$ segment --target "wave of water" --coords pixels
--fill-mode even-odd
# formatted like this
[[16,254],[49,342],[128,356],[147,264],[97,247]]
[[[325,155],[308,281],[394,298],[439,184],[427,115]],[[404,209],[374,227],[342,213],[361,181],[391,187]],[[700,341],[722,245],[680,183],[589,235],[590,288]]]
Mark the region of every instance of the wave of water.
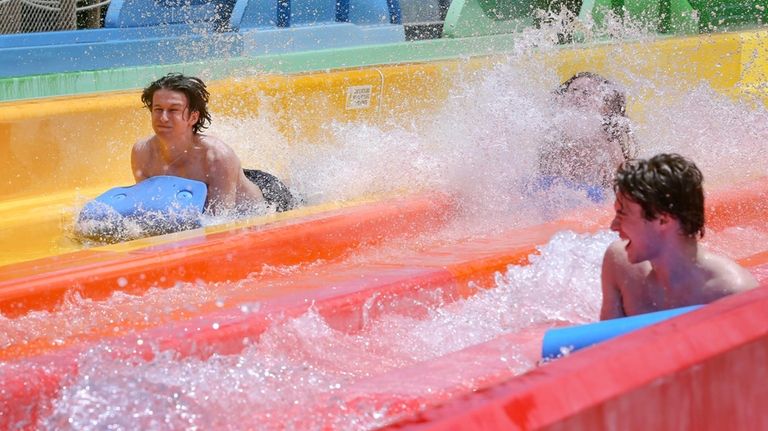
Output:
[[[311,311],[300,317],[276,322],[257,340],[237,355],[217,355],[205,360],[194,358],[181,359],[166,353],[148,362],[134,357],[116,361],[110,352],[96,346],[80,355],[78,376],[69,380],[52,404],[50,415],[45,419],[43,429],[148,429],[323,429],[373,429],[397,418],[401,403],[426,402],[458,389],[466,390],[477,384],[477,363],[450,363],[444,366],[455,374],[438,385],[430,378],[391,382],[383,387],[381,376],[397,379],[398,371],[446,356],[536,324],[577,323],[595,319],[599,302],[599,270],[604,248],[617,237],[608,231],[586,236],[563,231],[544,246],[528,266],[511,266],[505,274],[498,274],[498,287],[442,307],[433,308],[421,318],[393,312],[365,322],[362,330],[353,334],[333,329],[318,313]],[[537,338],[529,343],[507,347],[508,377],[535,366]]]

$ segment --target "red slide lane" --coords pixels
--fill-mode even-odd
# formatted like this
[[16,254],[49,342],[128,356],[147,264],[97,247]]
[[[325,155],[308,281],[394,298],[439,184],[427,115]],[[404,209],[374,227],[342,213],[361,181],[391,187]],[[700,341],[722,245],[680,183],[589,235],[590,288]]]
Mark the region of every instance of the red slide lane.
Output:
[[468,394],[404,420],[388,429],[419,430],[521,430],[536,429],[557,430],[590,429],[717,430],[732,429],[747,430],[768,429],[768,388],[765,384],[768,378],[768,330],[768,280],[764,280],[761,288],[727,298],[690,313],[576,353],[513,379],[472,394]]

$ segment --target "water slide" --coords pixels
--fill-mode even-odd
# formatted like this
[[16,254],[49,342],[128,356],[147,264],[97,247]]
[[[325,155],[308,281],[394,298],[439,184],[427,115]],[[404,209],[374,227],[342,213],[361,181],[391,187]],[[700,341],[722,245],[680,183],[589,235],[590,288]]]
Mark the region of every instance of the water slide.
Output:
[[[382,427],[433,429],[519,429],[569,427],[721,428],[760,428],[767,396],[760,384],[766,352],[766,287],[731,297],[667,322],[546,364],[536,363],[544,330],[595,320],[600,287],[594,283],[602,251],[614,237],[606,230],[612,216],[610,204],[564,203],[508,191],[510,183],[524,176],[530,123],[539,121],[548,89],[579,70],[594,70],[628,85],[631,117],[639,123],[648,151],[671,148],[695,156],[707,174],[707,245],[733,257],[753,272],[764,286],[768,280],[765,211],[768,183],[759,123],[766,115],[758,103],[766,72],[765,30],[667,37],[624,35],[625,41],[545,46],[546,34],[511,36],[495,22],[489,35],[390,46],[288,56],[286,62],[326,65],[328,71],[245,73],[211,81],[214,134],[229,138],[247,165],[276,171],[306,195],[307,206],[287,213],[213,223],[199,229],[109,245],[80,242],[72,231],[77,211],[86,201],[109,187],[130,184],[129,145],[150,131],[147,116],[138,103],[139,85],[162,70],[154,68],[81,72],[113,87],[80,94],[65,91],[76,76],[39,76],[5,81],[0,138],[9,152],[2,162],[0,309],[2,313],[0,420],[3,429],[176,428],[235,429],[370,429]],[[194,63],[182,70],[219,76]],[[354,57],[363,67],[345,68]],[[41,85],[52,82],[47,98]]]

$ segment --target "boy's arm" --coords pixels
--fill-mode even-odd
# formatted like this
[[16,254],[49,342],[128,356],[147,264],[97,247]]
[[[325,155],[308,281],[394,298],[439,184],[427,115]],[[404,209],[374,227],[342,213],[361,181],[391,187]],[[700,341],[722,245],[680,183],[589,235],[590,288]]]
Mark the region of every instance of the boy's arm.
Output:
[[603,259],[601,276],[602,294],[602,302],[600,314],[600,320],[607,320],[626,316],[624,309],[621,292],[616,281],[616,277],[621,268],[617,265],[615,242],[606,251]]
[[237,189],[239,180],[242,173],[241,163],[239,159],[231,148],[224,146],[216,146],[215,149],[210,149],[207,155],[207,163],[209,167],[208,178],[210,209],[213,215],[226,215],[226,213],[235,209],[237,202]]
[[148,140],[141,140],[136,142],[132,148],[131,155],[131,167],[134,178],[137,184],[138,183],[150,177],[146,173],[145,168],[149,162],[149,151]]

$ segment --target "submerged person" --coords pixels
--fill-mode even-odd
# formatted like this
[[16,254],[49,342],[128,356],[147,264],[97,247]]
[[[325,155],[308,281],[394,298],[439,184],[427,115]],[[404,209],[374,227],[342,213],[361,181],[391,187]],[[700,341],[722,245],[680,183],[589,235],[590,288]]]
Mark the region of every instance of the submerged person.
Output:
[[132,172],[137,183],[154,176],[171,175],[201,181],[207,185],[208,191],[205,207],[206,212],[215,215],[226,215],[249,212],[263,202],[273,207],[278,211],[286,211],[297,207],[297,201],[286,186],[271,174],[257,170],[242,169],[240,160],[231,147],[219,139],[202,133],[210,124],[211,118],[207,108],[210,93],[201,79],[180,74],[169,74],[151,83],[143,90],[141,101],[150,111],[154,135],[138,141],[133,147],[131,155]]
[[605,201],[605,192],[610,189],[614,172],[622,162],[636,156],[637,146],[632,130],[631,122],[626,114],[626,96],[619,86],[603,77],[591,72],[580,72],[561,84],[555,92],[559,115],[546,133],[545,142],[539,153],[538,169],[541,185],[547,187],[560,183],[572,189],[584,190],[592,201]]
[[686,306],[709,303],[725,296],[757,287],[756,279],[746,270],[728,258],[709,252],[698,241],[704,234],[704,199],[701,172],[694,163],[677,154],[660,154],[647,160],[638,159],[625,162],[616,172],[614,186],[616,197],[614,218],[610,228],[619,233],[620,239],[611,244],[604,255],[602,270],[602,295],[601,320],[609,319]]

